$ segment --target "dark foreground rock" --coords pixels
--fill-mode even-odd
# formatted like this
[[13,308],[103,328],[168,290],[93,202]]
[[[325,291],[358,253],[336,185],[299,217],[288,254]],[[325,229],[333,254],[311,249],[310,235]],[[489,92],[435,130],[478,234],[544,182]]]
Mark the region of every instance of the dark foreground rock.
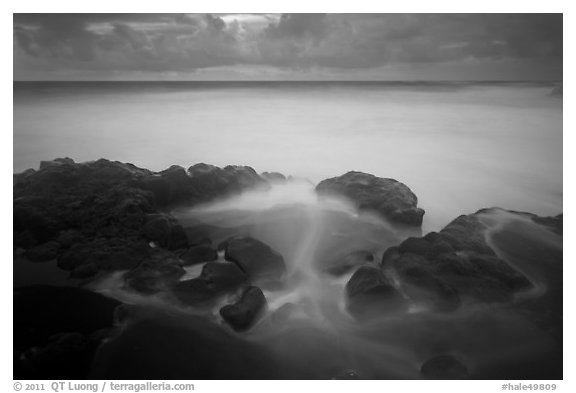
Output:
[[87,379],[94,352],[105,337],[109,337],[112,331],[114,311],[120,302],[82,289],[45,286],[18,287],[14,291],[14,379],[47,379],[51,378],[68,379]]
[[14,175],[14,250],[23,249],[30,260],[39,262],[58,259],[60,267],[71,272],[75,277],[90,277],[105,269],[131,269],[134,265],[133,258],[138,258],[137,263],[147,256],[133,250],[133,244],[141,241],[154,242],[157,246],[171,250],[187,249],[191,245],[184,230],[170,214],[160,211],[179,204],[192,205],[224,197],[254,187],[268,185],[252,168],[243,166],[228,166],[223,169],[205,164],[194,165],[187,170],[176,165],[160,172],[155,172],[126,163],[101,159],[93,162],[75,163],[70,157],[41,162],[39,170],[30,170]]
[[380,178],[370,174],[352,171],[340,176],[324,180],[317,185],[316,190],[319,194],[333,194],[346,197],[356,204],[359,209],[375,211],[385,218],[396,222],[413,226],[421,226],[424,210],[417,207],[417,197],[406,185],[393,179],[385,178]]
[[284,275],[286,271],[286,266],[282,256],[266,244],[256,239],[249,237],[234,237],[225,241],[225,259],[238,265],[248,276],[252,281],[279,281]]
[[346,285],[346,291],[348,299],[348,308],[351,313],[357,317],[363,317],[371,315],[384,315],[391,312],[395,312],[406,308],[406,304],[402,296],[384,275],[379,267],[369,266],[363,266],[356,271]]
[[451,355],[441,355],[427,360],[421,367],[421,374],[423,378],[428,379],[450,380],[465,379],[469,377],[469,369],[458,359]]
[[171,379],[202,380],[240,380],[283,379],[283,367],[279,364],[276,356],[266,346],[256,344],[237,336],[220,325],[212,323],[204,318],[193,316],[167,314],[157,315],[127,326],[120,336],[108,342],[98,351],[90,377],[94,379],[128,379],[145,380],[156,379],[167,380]]
[[239,301],[231,305],[226,305],[220,310],[220,314],[224,320],[235,330],[242,331],[249,329],[255,322],[258,317],[264,310],[267,304],[266,299],[260,288],[251,286],[247,288],[242,295]]
[[504,302],[512,300],[517,292],[531,287],[530,281],[520,272],[498,257],[486,242],[486,225],[482,223],[477,214],[458,217],[438,233],[432,232],[421,238],[408,238],[398,246],[389,249],[383,254],[382,265],[385,270],[390,270],[399,278],[402,290],[412,299],[418,302],[427,304],[438,310],[451,311],[458,308],[463,298],[484,302]]
[[177,299],[186,304],[191,305],[201,305],[212,301],[225,294],[235,292],[245,283],[247,278],[244,272],[236,265],[232,263],[210,262],[204,266],[200,276],[197,278],[178,282],[173,288],[173,292]]

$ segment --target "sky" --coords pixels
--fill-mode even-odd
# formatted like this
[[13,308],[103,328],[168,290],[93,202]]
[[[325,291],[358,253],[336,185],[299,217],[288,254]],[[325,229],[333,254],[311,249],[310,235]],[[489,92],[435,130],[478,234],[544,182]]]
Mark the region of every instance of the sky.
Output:
[[13,80],[328,80],[562,80],[563,14],[13,14]]

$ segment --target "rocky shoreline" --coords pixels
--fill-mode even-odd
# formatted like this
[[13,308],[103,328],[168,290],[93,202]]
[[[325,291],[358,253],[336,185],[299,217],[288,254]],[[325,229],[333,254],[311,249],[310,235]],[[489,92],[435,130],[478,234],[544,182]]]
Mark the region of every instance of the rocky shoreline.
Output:
[[[196,164],[188,168],[174,166],[157,173],[131,164],[105,160],[83,163],[64,158],[41,162],[39,170],[28,170],[14,176],[14,254],[36,263],[53,261],[73,279],[87,282],[115,271],[121,272],[126,290],[145,295],[162,294],[180,305],[205,310],[228,299],[228,303],[218,310],[223,323],[239,334],[250,330],[267,312],[267,299],[262,290],[283,287],[287,269],[283,255],[265,243],[250,236],[233,236],[218,245],[202,229],[186,230],[170,212],[178,206],[197,206],[249,190],[270,188],[275,182],[287,182],[285,175],[274,173],[257,173],[252,167]],[[489,240],[491,227],[485,219],[500,209],[485,209],[455,219],[439,232],[431,232],[422,237],[410,237],[385,251],[381,259],[361,252],[345,261],[345,265],[331,267],[333,274],[339,275],[350,269],[355,270],[346,285],[346,309],[360,322],[382,315],[404,312],[414,303],[440,313],[453,313],[468,303],[510,305],[536,285],[525,273],[502,258]],[[14,377],[19,379],[36,378],[82,379],[93,375],[91,361],[100,344],[115,337],[122,306],[119,302],[80,288],[32,286],[14,288]],[[394,179],[386,179],[359,172],[349,172],[341,176],[320,182],[316,188],[317,195],[337,195],[348,199],[359,209],[373,212],[396,225],[419,228],[425,213],[410,188]],[[465,365],[448,354],[424,363],[422,378],[469,378]],[[546,217],[510,212],[557,237],[562,237],[562,216]],[[186,267],[204,263],[199,276],[185,280]],[[46,322],[49,311],[58,308],[62,323]],[[546,323],[561,321],[561,308]],[[86,317],[86,306],[100,314]],[[520,247],[532,247],[527,242]]]

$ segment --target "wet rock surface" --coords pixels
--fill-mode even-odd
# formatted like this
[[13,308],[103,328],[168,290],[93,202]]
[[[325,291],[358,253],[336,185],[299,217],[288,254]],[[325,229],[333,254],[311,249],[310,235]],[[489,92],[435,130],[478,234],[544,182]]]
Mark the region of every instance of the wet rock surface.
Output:
[[199,244],[191,247],[181,252],[179,256],[185,266],[197,264],[199,263],[213,261],[217,259],[218,257],[217,251],[209,244]]
[[[185,229],[167,211],[183,202],[188,206],[220,199],[246,189],[268,186],[282,178],[274,173],[258,175],[252,168],[235,166],[220,168],[200,163],[187,169],[176,165],[158,173],[105,159],[79,165],[69,158],[43,162],[39,168],[14,175],[14,243],[18,257],[37,269],[54,266],[55,270],[68,272],[75,286],[117,278],[119,285],[107,288],[146,306],[131,307],[130,313],[117,309],[119,302],[82,289],[37,287],[15,288],[14,313],[14,375],[16,379],[153,378],[339,378],[404,378],[457,379],[473,377],[561,376],[562,332],[562,216],[548,217],[489,209],[459,217],[440,231],[416,238],[374,236],[377,241],[342,244],[351,237],[342,227],[362,238],[373,229],[345,225],[332,218],[316,229],[331,233],[320,261],[310,261],[310,271],[294,271],[285,265],[295,257],[268,238],[269,226],[257,233],[251,227],[213,227],[200,221]],[[359,208],[376,211],[389,220],[412,226],[415,233],[423,218],[415,197],[404,184],[353,171],[318,188],[318,193],[334,192],[354,200]],[[485,355],[485,346],[493,350],[521,348],[533,358],[491,364],[478,371],[475,361]],[[452,348],[471,351],[462,358],[451,355]],[[287,230],[281,235],[299,240],[298,234]],[[286,214],[273,218],[286,224]],[[311,360],[319,363],[316,369],[308,367]],[[383,363],[394,365],[382,372]],[[422,363],[414,364],[415,352]],[[397,245],[386,249],[380,243]],[[345,274],[351,274],[344,289]]]
[[[160,210],[182,203],[189,206],[219,198],[254,187],[268,184],[252,168],[243,166],[228,166],[223,169],[205,164],[194,165],[187,171],[182,167],[174,166],[157,173],[126,163],[101,159],[93,162],[75,163],[71,158],[59,158],[52,161],[43,161],[38,170],[30,170],[14,175],[14,249],[23,249],[30,259],[37,262],[59,259],[59,266],[70,271],[78,268],[77,275],[85,277],[97,274],[101,270],[133,268],[134,259],[142,260],[148,252],[133,252],[134,244],[140,241],[154,242],[157,246],[170,250],[186,249],[195,242],[189,242],[185,231],[171,215]],[[188,262],[199,258],[189,254]],[[126,249],[125,254],[118,249]],[[201,253],[207,250],[195,250]]]
[[286,271],[286,266],[282,256],[266,244],[256,239],[249,237],[234,237],[227,240],[223,246],[225,250],[225,259],[238,265],[248,276],[251,280],[256,281],[260,280],[265,281],[277,281],[281,279]]
[[392,221],[413,226],[421,226],[424,210],[417,207],[417,197],[406,185],[393,179],[377,177],[367,173],[351,171],[341,176],[324,180],[317,185],[316,190],[319,194],[334,194],[346,197],[353,201],[360,210],[372,210]]
[[173,292],[176,298],[185,304],[192,305],[200,305],[214,300],[220,296],[229,293],[233,293],[246,283],[247,278],[245,274],[239,267],[232,263],[210,262],[203,267],[201,274],[198,278],[178,282],[173,288]]
[[266,299],[260,288],[251,286],[247,288],[243,293],[239,301],[233,304],[224,306],[220,311],[220,314],[224,320],[235,330],[242,331],[249,329],[255,322],[258,317],[264,310],[267,304]]
[[478,215],[468,215],[457,218],[438,233],[431,232],[422,238],[408,238],[397,247],[393,247],[384,253],[382,261],[383,268],[392,272],[399,278],[401,288],[415,301],[425,303],[441,311],[452,311],[458,308],[464,298],[485,302],[503,302],[512,301],[517,292],[529,289],[532,285],[525,275],[498,257],[486,241],[485,233],[487,228],[481,221]]
[[379,267],[371,266],[364,266],[357,269],[346,285],[346,291],[348,299],[348,308],[352,314],[358,317],[364,317],[371,314],[380,315],[405,309],[406,305],[402,296],[385,276]]

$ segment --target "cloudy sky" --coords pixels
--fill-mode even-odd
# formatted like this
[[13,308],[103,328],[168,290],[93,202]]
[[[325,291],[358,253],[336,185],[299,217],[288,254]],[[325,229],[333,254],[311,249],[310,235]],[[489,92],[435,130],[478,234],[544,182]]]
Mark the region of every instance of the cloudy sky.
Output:
[[14,80],[562,80],[562,14],[130,14],[14,14],[13,23]]

